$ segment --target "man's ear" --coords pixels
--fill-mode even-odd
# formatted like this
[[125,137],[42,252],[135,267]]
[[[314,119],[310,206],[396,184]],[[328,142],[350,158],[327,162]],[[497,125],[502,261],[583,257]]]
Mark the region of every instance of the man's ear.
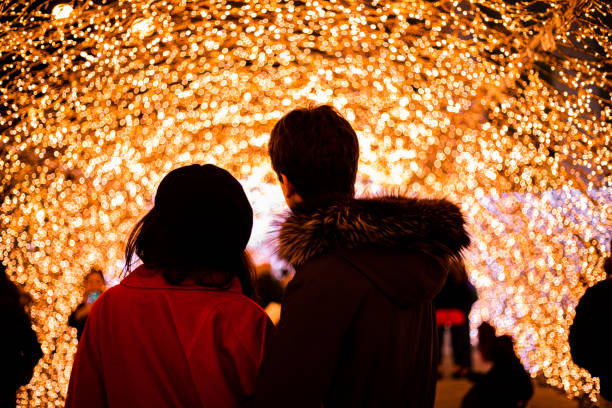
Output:
[[302,198],[297,192],[293,185],[284,174],[280,174],[281,187],[286,201],[289,207],[293,208],[297,205],[302,202]]
[[282,174],[280,174],[280,180],[284,191],[286,196],[289,197],[293,196],[296,193],[295,188],[292,184],[288,179],[286,175]]

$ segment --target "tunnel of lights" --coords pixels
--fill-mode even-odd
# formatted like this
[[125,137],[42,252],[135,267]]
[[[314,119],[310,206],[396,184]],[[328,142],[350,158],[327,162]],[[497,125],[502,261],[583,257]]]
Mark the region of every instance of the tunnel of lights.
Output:
[[282,197],[265,151],[272,124],[293,107],[326,103],[334,105],[355,126],[360,140],[359,195],[373,195],[388,191],[419,196],[443,196],[459,204],[468,218],[473,243],[466,255],[471,279],[480,295],[472,314],[473,327],[483,320],[491,321],[500,333],[513,334],[520,357],[531,372],[570,395],[597,394],[599,383],[572,363],[566,339],[576,303],[586,288],[603,277],[601,266],[612,231],[612,197],[611,8],[604,0],[539,1],[497,0],[441,1],[255,0],[233,1],[141,0],[125,1],[6,2],[0,9],[0,220],[1,254],[10,276],[33,295],[32,320],[45,354],[31,383],[18,394],[22,405],[51,406],[63,404],[76,344],[75,333],[65,324],[70,311],[80,302],[82,277],[93,264],[101,267],[112,282],[118,282],[127,232],[151,205],[153,191],[163,175],[176,166],[195,162],[221,165],[242,181],[256,212],[256,224],[250,247],[263,258],[272,252],[268,244],[271,221],[283,211]]

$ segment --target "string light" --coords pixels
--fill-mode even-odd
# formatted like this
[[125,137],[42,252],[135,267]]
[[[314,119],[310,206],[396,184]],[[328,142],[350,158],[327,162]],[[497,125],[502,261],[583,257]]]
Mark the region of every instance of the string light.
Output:
[[134,23],[131,30],[136,34],[142,39],[151,35],[152,35],[155,29],[152,18],[138,18]]
[[73,8],[73,7],[67,4],[59,4],[54,7],[52,11],[52,15],[54,19],[59,20],[68,18],[72,14]]
[[435,1],[341,2],[334,0],[273,1],[99,0],[54,6],[51,12],[17,3],[0,9],[0,151],[1,181],[0,249],[10,275],[33,295],[32,318],[45,354],[29,386],[18,395],[23,406],[62,406],[76,345],[75,332],[66,325],[68,314],[81,300],[81,279],[92,265],[100,265],[115,282],[122,264],[122,251],[128,231],[151,205],[152,194],[163,175],[176,166],[194,162],[219,164],[243,181],[258,217],[251,246],[262,247],[272,218],[285,207],[265,150],[272,124],[294,106],[325,102],[335,105],[356,127],[362,148],[358,191],[376,193],[399,186],[412,194],[443,196],[460,203],[469,220],[474,243],[467,260],[481,299],[472,312],[473,326],[490,319],[499,331],[512,334],[522,360],[534,375],[540,373],[570,396],[598,393],[598,383],[571,362],[566,339],[576,303],[586,288],[602,278],[601,265],[612,221],[612,182],[610,74],[610,6],[604,0],[539,2],[529,5],[496,0],[439,2]]

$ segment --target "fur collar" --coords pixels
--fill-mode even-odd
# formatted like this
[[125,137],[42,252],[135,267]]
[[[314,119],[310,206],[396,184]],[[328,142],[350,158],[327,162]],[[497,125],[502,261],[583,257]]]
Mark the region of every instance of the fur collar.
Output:
[[402,248],[408,251],[417,251],[427,253],[445,264],[452,258],[461,257],[461,251],[469,245],[470,239],[465,229],[465,221],[459,208],[447,200],[441,199],[420,199],[395,196],[385,196],[375,198],[351,199],[344,198],[303,205],[295,209],[278,227],[278,255],[296,267],[301,266],[310,259],[333,250],[350,249],[362,247]]

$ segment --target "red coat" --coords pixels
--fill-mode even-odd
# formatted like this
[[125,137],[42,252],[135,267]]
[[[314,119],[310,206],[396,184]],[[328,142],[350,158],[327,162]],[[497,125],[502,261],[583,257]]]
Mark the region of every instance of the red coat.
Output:
[[238,281],[228,290],[215,290],[194,285],[174,286],[167,283],[161,274],[155,274],[141,266],[129,275],[118,285],[106,291],[94,304],[76,354],[69,385],[66,407],[236,407],[246,403],[253,392],[255,379],[263,354],[264,346],[274,327],[263,310],[242,293]]

